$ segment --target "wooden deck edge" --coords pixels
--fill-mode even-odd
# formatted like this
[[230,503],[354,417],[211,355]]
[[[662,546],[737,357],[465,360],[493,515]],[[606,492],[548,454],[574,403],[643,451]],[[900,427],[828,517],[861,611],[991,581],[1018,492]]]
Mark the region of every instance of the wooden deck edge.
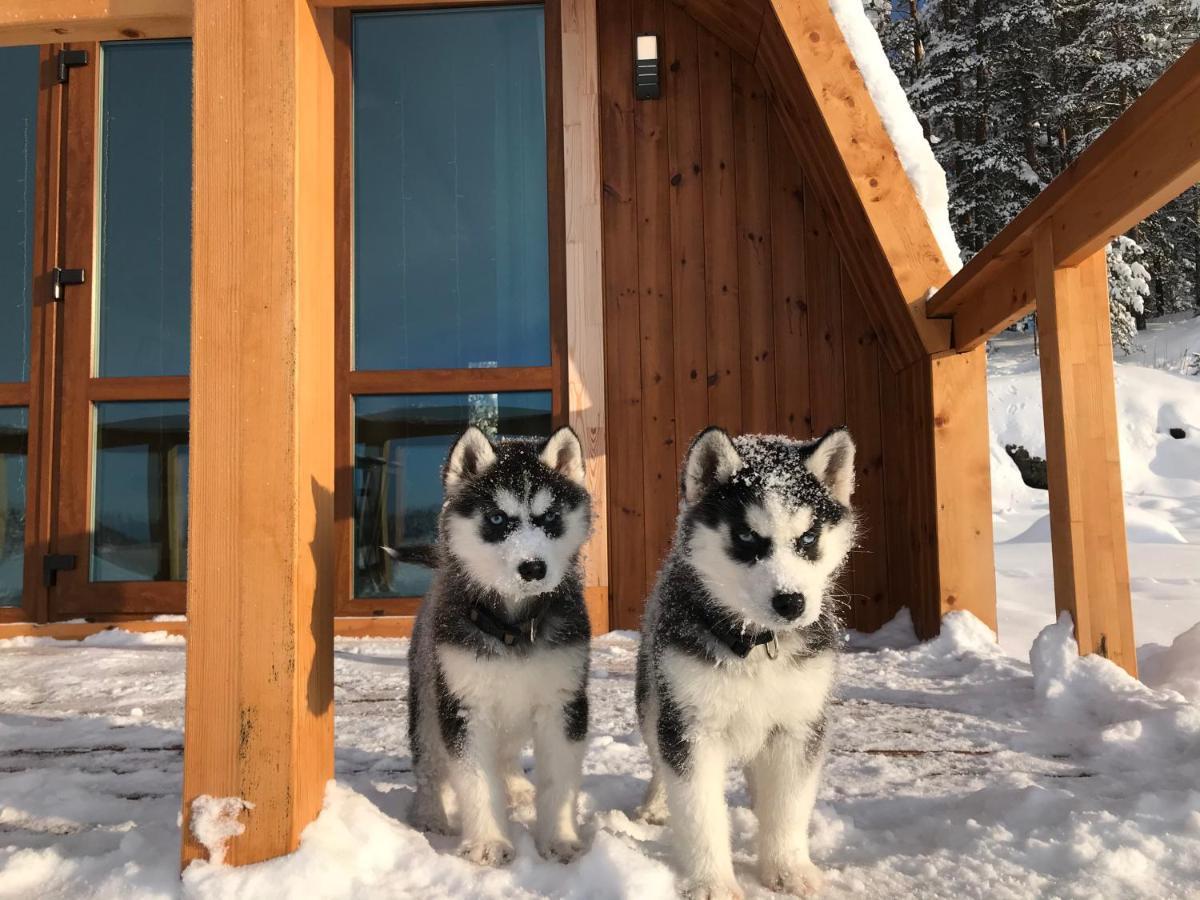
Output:
[[[134,633],[162,632],[187,637],[188,621],[181,619],[162,621],[150,619],[135,619],[126,621],[64,622],[39,623],[25,622],[0,623],[0,640],[23,637],[41,637],[67,641],[78,641],[105,631],[118,630]],[[334,633],[336,637],[398,638],[410,636],[415,618],[410,616],[335,617]]]

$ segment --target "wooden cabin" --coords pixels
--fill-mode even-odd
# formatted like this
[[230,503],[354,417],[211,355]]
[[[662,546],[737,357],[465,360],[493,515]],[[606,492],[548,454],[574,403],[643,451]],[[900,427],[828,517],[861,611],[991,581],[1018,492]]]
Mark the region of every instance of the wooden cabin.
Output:
[[[597,518],[585,561],[594,628],[634,628],[676,515],[678,464],[691,436],[707,424],[808,437],[845,422],[857,438],[863,540],[845,577],[852,626],[870,631],[907,606],[922,636],[935,634],[943,613],[963,608],[996,625],[983,341],[1036,304],[1041,314],[1057,606],[1074,614],[1081,647],[1134,668],[1104,269],[1104,243],[1197,180],[1200,59],[1195,48],[1007,230],[954,277],[827,0],[3,0],[0,13],[0,306],[5,312],[0,380],[0,632],[79,636],[121,621],[127,628],[184,630],[189,637],[184,796],[240,796],[255,803],[227,858],[241,864],[288,852],[318,810],[333,760],[332,635],[406,634],[425,584],[440,495],[439,464],[454,435],[471,422],[505,435],[539,434],[569,422],[583,438]],[[185,837],[184,862],[203,851]]]

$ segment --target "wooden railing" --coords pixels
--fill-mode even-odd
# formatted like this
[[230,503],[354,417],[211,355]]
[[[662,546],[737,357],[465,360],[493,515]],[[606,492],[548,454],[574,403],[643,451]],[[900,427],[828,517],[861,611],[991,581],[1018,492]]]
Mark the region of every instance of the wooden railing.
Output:
[[1042,351],[1040,356],[1056,608],[1071,613],[1082,653],[1101,653],[1136,674],[1110,330],[1105,247],[1110,241],[1200,180],[1200,46],[1195,45],[1089,147],[1085,152],[927,303],[927,316],[952,319],[952,347],[959,352],[969,351],[1036,307]]

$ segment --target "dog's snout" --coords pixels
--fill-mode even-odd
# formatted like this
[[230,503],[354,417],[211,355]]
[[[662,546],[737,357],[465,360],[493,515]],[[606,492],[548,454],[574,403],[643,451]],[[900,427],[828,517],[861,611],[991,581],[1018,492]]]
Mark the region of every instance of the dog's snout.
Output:
[[805,599],[802,593],[778,593],[772,599],[772,605],[777,614],[788,620],[793,620],[800,617],[803,613],[805,608]]
[[547,571],[546,563],[542,559],[523,560],[518,566],[518,573],[525,581],[530,582],[542,580],[545,576]]

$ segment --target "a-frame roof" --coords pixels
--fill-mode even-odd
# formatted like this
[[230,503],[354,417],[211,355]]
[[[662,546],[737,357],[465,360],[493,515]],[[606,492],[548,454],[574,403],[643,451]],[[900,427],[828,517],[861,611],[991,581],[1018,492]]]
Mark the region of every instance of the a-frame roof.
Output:
[[849,271],[868,307],[889,362],[897,370],[950,348],[949,322],[926,319],[924,308],[928,292],[945,284],[952,274],[925,212],[828,0],[676,0],[692,17],[753,63],[772,94],[778,115],[790,141],[829,209],[833,229]]

